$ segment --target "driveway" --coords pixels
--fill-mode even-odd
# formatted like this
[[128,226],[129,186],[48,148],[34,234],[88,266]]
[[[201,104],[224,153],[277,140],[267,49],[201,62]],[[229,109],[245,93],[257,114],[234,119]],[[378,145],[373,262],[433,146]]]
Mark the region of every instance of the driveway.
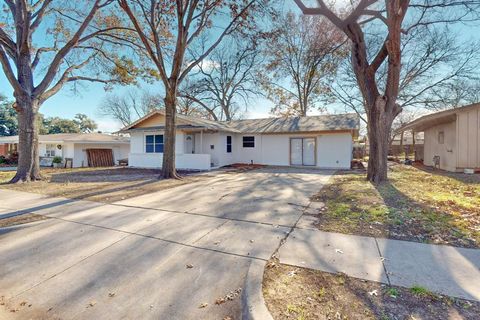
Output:
[[0,298],[10,311],[4,314],[0,311],[0,318],[25,319],[35,318],[90,319],[230,319],[239,319],[241,314],[241,291],[251,261],[268,259],[298,220],[309,201],[309,196],[318,191],[333,172],[290,168],[266,168],[244,173],[218,173],[213,178],[122,201],[111,205],[85,201],[45,197],[33,194],[0,190],[0,218],[19,212],[31,212],[51,217],[46,220],[0,229]]

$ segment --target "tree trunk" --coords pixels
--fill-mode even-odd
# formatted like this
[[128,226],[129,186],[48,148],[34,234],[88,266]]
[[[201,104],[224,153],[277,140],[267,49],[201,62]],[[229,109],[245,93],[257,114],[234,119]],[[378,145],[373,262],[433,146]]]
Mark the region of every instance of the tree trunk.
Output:
[[18,154],[19,155],[16,175],[11,179],[10,183],[26,182],[40,180],[42,179],[40,172],[39,160],[38,139],[39,130],[38,123],[38,112],[39,106],[37,102],[33,101],[19,101],[17,98],[16,107],[18,115],[18,129],[19,133]]
[[368,134],[370,146],[370,151],[368,164],[367,177],[368,180],[376,184],[383,182],[387,180],[387,172],[388,168],[387,165],[389,141],[390,134],[393,118],[391,114],[385,111],[386,103],[382,96],[376,99],[375,105],[370,107],[371,112],[368,112]]
[[176,122],[176,89],[167,89],[165,100],[165,122],[164,145],[163,157],[162,170],[162,178],[167,179],[173,178],[178,179],[181,177],[177,173],[175,163],[175,146],[176,130],[175,126]]

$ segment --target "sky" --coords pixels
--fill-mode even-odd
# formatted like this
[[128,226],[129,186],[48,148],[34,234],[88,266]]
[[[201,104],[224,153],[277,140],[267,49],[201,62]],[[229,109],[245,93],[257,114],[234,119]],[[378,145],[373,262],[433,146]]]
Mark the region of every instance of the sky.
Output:
[[[98,129],[103,132],[114,132],[120,129],[121,125],[116,121],[99,115],[97,109],[102,100],[106,95],[111,93],[122,94],[131,89],[133,87],[123,86],[114,87],[113,91],[105,92],[103,84],[95,83],[85,83],[84,81],[75,93],[71,89],[69,86],[64,87],[60,92],[45,102],[42,106],[40,112],[47,116],[56,116],[66,118],[73,118],[77,113],[81,113],[85,114],[96,121],[98,125]],[[252,99],[247,113],[245,115],[246,118],[263,118],[271,116],[269,112],[273,105],[271,102],[263,98]],[[475,26],[463,26],[457,27],[464,38],[475,38],[480,40],[480,25]],[[12,89],[0,67],[0,94],[6,95],[7,97],[12,98]],[[153,93],[158,92],[163,92],[163,86],[161,82],[153,84],[142,84],[139,89]],[[289,4],[289,0],[285,0],[285,9],[290,9],[297,10],[296,6],[293,4],[293,0]],[[310,113],[315,115],[315,112]]]

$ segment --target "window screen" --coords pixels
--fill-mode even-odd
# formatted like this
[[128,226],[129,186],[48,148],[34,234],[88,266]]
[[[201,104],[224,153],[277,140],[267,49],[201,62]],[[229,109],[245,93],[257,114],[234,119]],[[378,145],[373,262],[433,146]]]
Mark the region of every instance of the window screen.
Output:
[[255,146],[255,137],[253,136],[244,136],[243,139],[243,148],[254,148]]
[[227,153],[231,153],[232,151],[232,137],[230,136],[225,137],[227,138],[226,145]]

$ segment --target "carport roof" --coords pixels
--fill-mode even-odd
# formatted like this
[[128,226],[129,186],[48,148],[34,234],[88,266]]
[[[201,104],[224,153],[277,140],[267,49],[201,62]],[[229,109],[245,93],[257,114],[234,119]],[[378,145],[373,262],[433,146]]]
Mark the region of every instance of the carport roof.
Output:
[[[112,135],[97,133],[60,133],[62,134],[57,134],[39,135],[39,142],[44,143],[52,142],[53,143],[63,143],[67,142],[82,143],[103,143],[107,144],[112,143],[129,143],[129,138],[125,137]],[[18,143],[19,139],[18,135],[14,136],[0,137],[0,144],[5,143]]]
[[403,126],[396,131],[398,132],[412,130],[419,132],[421,132],[431,127],[442,124],[449,123],[455,121],[459,112],[467,111],[471,109],[480,108],[480,103],[478,103],[469,105],[438,112],[423,116]]

